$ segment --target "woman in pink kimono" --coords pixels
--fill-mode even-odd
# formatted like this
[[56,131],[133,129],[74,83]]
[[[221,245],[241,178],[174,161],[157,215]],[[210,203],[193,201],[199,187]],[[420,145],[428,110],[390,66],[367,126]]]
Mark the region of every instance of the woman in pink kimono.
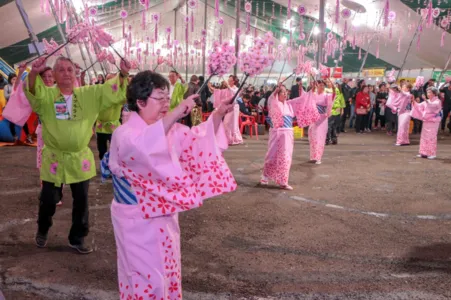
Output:
[[389,96],[390,102],[387,102],[387,106],[392,109],[398,112],[398,126],[397,137],[395,146],[403,146],[410,145],[409,134],[410,123],[411,117],[411,103],[413,100],[413,96],[410,92],[413,86],[409,83],[404,83],[401,88],[401,91],[397,90],[390,89]]
[[266,154],[262,177],[260,183],[262,185],[268,185],[269,180],[273,180],[282,189],[290,190],[294,189],[288,183],[289,173],[291,166],[294,142],[293,125],[293,118],[296,117],[299,127],[305,127],[317,121],[320,116],[310,93],[304,93],[301,85],[299,91],[300,97],[287,102],[287,91],[285,86],[279,85],[270,96],[268,100],[268,117],[267,121],[270,126],[268,145],[268,150]]
[[412,109],[411,116],[416,119],[423,121],[423,127],[422,125],[419,153],[417,157],[432,159],[436,159],[437,143],[437,136],[442,116],[441,115],[442,105],[440,99],[438,98],[439,90],[434,87],[429,87],[427,90],[427,94],[428,100],[418,104],[416,101],[412,101]]
[[180,232],[178,220],[178,213],[202,206],[205,199],[236,190],[236,183],[222,155],[227,146],[227,141],[222,123],[223,116],[233,108],[231,104],[221,105],[206,122],[190,128],[176,122],[183,117],[187,116],[195,105],[194,99],[199,95],[190,96],[168,114],[170,102],[168,81],[162,75],[149,71],[145,71],[137,74],[128,87],[127,94],[128,107],[131,111],[128,120],[113,133],[110,153],[106,154],[102,162],[102,174],[104,178],[111,172],[114,190],[114,197],[111,208],[111,213],[117,248],[120,299],[182,299],[181,276]]
[[335,96],[335,90],[332,95],[325,92],[325,82],[319,79],[315,84],[314,82],[312,97],[314,97],[318,111],[320,115],[319,120],[314,123],[309,127],[308,134],[310,146],[310,160],[314,162],[319,165],[321,161],[325,146],[328,128],[328,118],[331,112],[333,103]]
[[[239,115],[240,113],[239,106],[235,98],[233,109],[232,111],[225,115],[224,120],[224,126],[227,139],[229,145],[235,145],[242,144],[243,141],[239,126]],[[228,88],[225,90],[214,90],[219,91],[221,95],[218,95],[218,98],[224,95],[233,95],[237,92],[238,88],[239,81],[237,77],[238,76],[230,75],[227,84]],[[215,108],[220,104],[220,101],[216,101],[216,92],[215,95]],[[222,98],[228,100],[229,96],[225,98]]]

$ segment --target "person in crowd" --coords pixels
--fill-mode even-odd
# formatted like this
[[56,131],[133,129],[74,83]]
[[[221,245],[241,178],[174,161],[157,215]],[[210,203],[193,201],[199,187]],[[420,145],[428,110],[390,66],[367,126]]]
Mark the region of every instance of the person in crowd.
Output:
[[[199,96],[195,94],[191,95],[170,112],[169,82],[162,75],[149,71],[143,71],[136,75],[127,91],[127,104],[131,111],[129,119],[114,132],[110,151],[102,162],[102,176],[113,176],[114,197],[111,207],[111,217],[114,229],[117,251],[118,283],[121,299],[182,299],[182,285],[179,213],[200,207],[206,199],[234,191],[237,185],[222,153],[228,147],[222,123],[223,116],[233,108],[233,104],[225,104],[227,99],[217,99],[220,105],[204,123],[191,129],[176,122],[189,114],[195,105],[195,101]],[[213,185],[210,180],[215,177]]]
[[260,102],[261,98],[261,92],[258,90],[256,90],[253,94],[251,98],[251,102],[250,102],[253,107],[257,107],[259,102]]
[[386,111],[385,105],[388,99],[388,94],[387,90],[386,85],[385,83],[381,83],[379,86],[379,90],[377,94],[376,95],[376,108],[375,110],[376,114],[375,123],[374,125],[376,129],[385,129],[385,109]]
[[171,99],[170,107],[170,111],[171,111],[176,107],[178,106],[180,102],[184,99],[185,94],[188,89],[188,85],[185,85],[185,81],[184,80],[180,74],[173,70],[169,72],[168,80],[169,78],[170,86],[169,91],[169,95]]
[[366,132],[370,132],[372,131],[373,117],[376,104],[376,95],[375,86],[373,85],[368,85],[369,89],[370,101],[370,110],[367,117],[368,118],[368,122],[365,129]]
[[74,88],[75,80],[75,65],[69,58],[59,57],[54,64],[53,72],[56,83],[56,87],[48,87],[43,83],[39,74],[46,69],[45,61],[47,57],[41,57],[34,62],[24,87],[25,93],[33,110],[38,114],[42,124],[42,128],[44,144],[40,173],[42,182],[42,190],[39,198],[38,227],[35,242],[38,247],[45,247],[48,239],[48,232],[52,224],[52,220],[63,184],[70,184],[73,198],[72,227],[69,234],[69,243],[70,247],[83,254],[91,253],[93,249],[84,242],[89,230],[88,215],[88,192],[90,179],[96,175],[95,161],[92,153],[88,146],[90,140],[92,136],[92,128],[99,112],[115,104],[123,101],[127,84],[127,79],[130,64],[122,59],[120,73],[113,79],[103,84],[78,88]]
[[357,86],[353,88],[352,93],[351,111],[349,127],[352,128],[354,127],[354,121],[356,118],[356,97],[358,93],[362,91],[362,87],[365,86],[366,86],[365,81],[362,79],[357,82]]
[[409,134],[411,115],[411,104],[415,97],[411,94],[412,86],[410,83],[405,83],[401,87],[401,91],[390,90],[390,96],[392,99],[392,104],[390,108],[394,108],[398,113],[398,128],[397,135],[396,146],[403,146],[410,145]]
[[[388,99],[385,106],[386,107],[385,112],[385,122],[387,133],[387,135],[392,136],[396,131],[397,133],[397,122],[398,118],[397,115],[397,111],[386,104],[390,102],[391,102],[390,95],[389,93],[388,98]],[[394,88],[398,89],[397,85],[395,83],[391,83],[390,88]]]
[[326,145],[332,144],[335,145],[338,143],[338,136],[340,132],[341,120],[343,114],[346,107],[345,99],[341,90],[342,86],[338,81],[335,87],[335,98],[332,107],[331,115],[328,120],[328,130],[326,142]]
[[[425,101],[426,99],[426,95],[423,89],[423,84],[424,78],[420,76],[418,76],[416,80],[415,85],[412,90],[412,94],[416,103],[421,103]],[[413,118],[414,123],[413,134],[420,134],[422,129],[422,121],[419,119]]]
[[[19,82],[18,77],[15,73],[10,73],[8,77],[8,84],[5,86],[4,91],[4,96],[7,102],[8,102],[11,96],[11,95],[15,89],[14,88],[16,81]],[[19,141],[20,135],[20,131],[18,134],[16,131],[16,126],[13,122],[9,122],[9,127],[11,134],[13,137],[15,142]],[[26,121],[22,128],[27,137],[26,138],[26,143],[30,144],[34,143],[28,127],[28,123],[27,125]]]
[[313,93],[311,94],[314,98],[318,111],[320,115],[319,119],[309,127],[308,131],[308,135],[310,147],[310,160],[318,165],[321,164],[321,161],[324,150],[328,129],[328,118],[331,112],[332,108],[333,101],[335,97],[335,93],[331,94],[326,94],[325,89],[326,84],[323,80],[319,80],[313,83],[312,88]]
[[341,117],[341,121],[340,132],[344,133],[347,131],[345,130],[346,122],[347,118],[350,117],[351,112],[352,94],[352,88],[350,85],[350,79],[344,77],[343,82],[341,85],[341,89],[346,105],[344,112]]
[[[211,94],[210,89],[206,87],[201,91],[200,98],[202,105],[202,112],[208,112],[210,111],[208,107],[208,99],[210,98]],[[205,80],[204,76],[198,76],[199,80],[198,84],[199,88],[204,84]]]
[[[192,110],[190,114],[188,115],[183,119],[185,123],[184,124],[189,127],[195,126],[201,123],[202,121],[202,103],[200,103],[200,99],[196,98],[197,100],[196,104],[197,104]],[[197,76],[196,75],[192,75],[188,84],[188,87],[184,95],[184,99],[186,99],[191,96],[196,94],[197,93],[199,89],[199,85],[198,84],[199,80]]]
[[[113,105],[110,107],[100,112],[97,118],[96,125],[95,124],[96,132],[97,147],[99,154],[99,159],[102,160],[104,155],[108,150],[108,142],[111,144],[112,135],[116,128],[120,126],[121,124],[119,119],[121,118],[121,112],[126,99],[124,97],[123,101]],[[106,76],[107,81],[114,78],[116,75],[111,73]]]
[[103,74],[98,74],[96,83],[94,84],[104,84],[105,82],[105,78]]
[[253,113],[251,107],[251,102],[250,104],[251,98],[251,96],[250,95],[246,93],[247,94],[243,94],[241,98],[240,96],[237,100],[238,106],[239,104],[240,113],[241,113],[248,116],[256,116],[256,113]]
[[[234,101],[235,105],[233,110],[225,115],[224,122],[224,126],[229,145],[235,145],[242,144],[243,142],[239,126],[239,106],[236,98]],[[235,95],[239,88],[239,81],[238,77],[234,75],[230,75],[228,79],[225,83],[226,89],[221,90],[219,89],[215,89],[215,105],[217,108],[220,104],[216,98],[218,93],[218,99],[226,99],[231,98]]]
[[362,134],[365,132],[365,128],[368,123],[368,118],[367,120],[369,109],[370,111],[371,103],[368,86],[364,85],[361,85],[360,88],[361,91],[357,93],[356,98],[355,110],[356,118],[356,124],[355,129],[356,133],[358,133]]
[[438,131],[442,118],[441,114],[442,106],[440,99],[438,98],[439,90],[434,87],[430,87],[426,90],[428,99],[421,103],[417,103],[416,101],[412,101],[412,117],[423,121],[421,135],[419,151],[418,157],[432,159],[436,159],[437,145],[437,139]]
[[302,88],[303,91],[302,80],[302,78],[301,77],[297,77],[296,80],[296,84],[294,84],[291,88],[290,95],[290,99],[294,99],[299,97],[299,90]]
[[[451,111],[451,82],[448,81],[448,82],[443,85],[440,90],[440,92],[444,94],[443,109],[443,117],[441,123],[441,129],[444,133],[447,120],[448,117]],[[447,126],[449,130],[450,134],[451,132],[451,121],[450,121]]]
[[293,124],[293,117],[297,118],[299,126],[304,127],[308,126],[314,122],[320,117],[311,93],[305,93],[299,90],[300,97],[287,102],[287,92],[285,87],[280,83],[269,97],[268,106],[269,116],[267,120],[270,127],[268,145],[262,176],[260,182],[261,185],[268,185],[270,180],[274,181],[282,189],[290,190],[294,189],[289,184],[289,173],[291,166],[294,142]]
[[432,78],[428,80],[423,86],[423,90],[425,95],[427,94],[427,89],[430,87],[434,87],[436,83],[436,80]]
[[3,75],[0,74],[0,89],[3,90],[4,90],[4,88],[7,84],[7,82],[3,76]]

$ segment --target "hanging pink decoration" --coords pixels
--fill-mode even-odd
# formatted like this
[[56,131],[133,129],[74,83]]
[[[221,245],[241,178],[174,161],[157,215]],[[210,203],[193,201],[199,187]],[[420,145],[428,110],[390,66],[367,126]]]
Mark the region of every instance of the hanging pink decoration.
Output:
[[48,40],[44,38],[42,41],[44,45],[46,55],[51,53],[54,52],[53,55],[59,56],[63,54],[63,50],[62,48],[59,50],[55,52],[54,51],[58,49],[61,46],[59,44],[55,42],[53,38],[51,38],[50,42],[46,41]]
[[384,24],[383,22],[384,27],[387,27],[389,23],[389,17],[390,5],[389,0],[386,0],[386,2],[384,8]]
[[303,41],[304,39],[305,41],[306,36],[304,32],[301,32],[299,35],[299,40]]
[[395,70],[393,67],[392,70],[388,73],[387,77],[387,81],[390,83],[395,82],[396,80],[395,74]]
[[428,4],[427,13],[427,18],[426,16],[427,22],[427,28],[430,28],[433,24],[433,12],[432,1],[430,0]]
[[142,22],[141,26],[142,30],[146,30],[146,13],[144,9],[142,12]]
[[379,60],[380,48],[380,41],[378,37],[378,40],[376,52],[376,58],[378,58]]
[[338,24],[339,22],[340,8],[340,4],[339,0],[336,0],[335,18],[335,23]]
[[353,34],[352,47],[354,51],[356,47],[356,31],[354,27],[353,32]]
[[252,9],[252,5],[251,2],[246,2],[244,7],[246,14],[246,34],[249,34],[250,32],[250,21]]
[[160,13],[156,13],[152,15],[153,22],[155,23],[155,30],[154,28],[155,34],[155,40],[157,43],[158,39],[158,25],[160,22],[161,18]]
[[122,33],[124,34],[122,34],[125,39],[126,34],[125,36],[125,20],[128,16],[128,12],[125,10],[121,10],[120,12],[120,16],[122,20]]
[[417,88],[422,88],[424,86],[425,80],[424,82],[424,78],[423,76],[419,76],[416,78],[415,85],[413,85]]
[[438,18],[440,15],[440,8],[435,8],[432,10],[432,14],[433,18]]
[[401,35],[400,33],[398,40],[397,49],[398,53],[401,52]]
[[198,1],[196,0],[188,0],[187,3],[189,8],[193,10],[197,8],[198,6]]
[[291,0],[288,0],[287,9],[287,18],[290,19],[291,17],[291,6],[292,8]]
[[392,24],[390,24],[389,33],[389,40],[392,41]]
[[441,34],[441,39],[440,46],[443,47],[444,47],[445,43],[445,39],[446,31],[443,31],[442,36]]
[[95,17],[97,14],[97,9],[95,7],[91,7],[89,10],[89,14],[91,17]]
[[440,26],[445,29],[448,27],[449,23],[448,18],[443,18],[440,23]]
[[362,58],[361,47],[359,47],[358,59],[361,60]]
[[421,49],[420,48],[420,43],[421,39],[419,38],[421,38],[421,34],[419,34],[417,38],[417,44],[416,42],[417,50]]
[[219,0],[215,0],[215,14],[214,12],[215,17],[217,17],[218,19],[219,15]]
[[194,14],[192,10],[191,12],[190,22],[191,26],[191,31],[193,34],[194,30]]
[[170,47],[170,37],[172,32],[172,28],[171,27],[167,27],[165,31],[166,31],[167,37],[167,46],[169,50]]
[[343,36],[343,40],[346,40],[348,33],[348,28],[347,21],[351,16],[351,10],[347,8],[346,8],[342,10],[341,15],[344,20],[345,20],[344,27]]
[[397,15],[395,11],[390,11],[388,14],[388,18],[389,22],[391,22],[395,21]]

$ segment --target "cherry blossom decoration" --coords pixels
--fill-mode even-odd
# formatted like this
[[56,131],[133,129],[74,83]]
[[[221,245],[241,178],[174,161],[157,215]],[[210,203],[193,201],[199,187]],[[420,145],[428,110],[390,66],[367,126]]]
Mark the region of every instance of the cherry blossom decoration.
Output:
[[62,48],[59,50],[57,50],[59,46],[54,40],[53,37],[48,43],[47,39],[43,38],[42,41],[44,45],[46,55],[51,53],[54,52],[54,55],[62,55]]
[[350,18],[352,13],[350,9],[346,8],[342,10],[341,13],[342,18],[345,20],[343,36],[343,38],[345,41],[348,33],[348,27],[347,22],[349,18]]
[[390,23],[389,34],[389,40],[392,41],[392,30],[393,22],[395,21],[396,17],[396,12],[394,11],[390,11],[388,14],[388,19]]
[[167,48],[169,49],[171,47],[170,42],[170,37],[172,32],[172,28],[171,27],[167,27],[165,31],[167,35]]

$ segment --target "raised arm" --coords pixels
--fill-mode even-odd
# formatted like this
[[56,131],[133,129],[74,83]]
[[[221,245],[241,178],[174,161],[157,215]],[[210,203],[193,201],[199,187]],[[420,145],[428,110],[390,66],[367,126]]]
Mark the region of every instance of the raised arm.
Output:
[[32,68],[28,76],[28,84],[29,92],[33,95],[35,95],[36,91],[35,90],[35,85],[36,79],[40,72],[44,71],[46,67],[46,57],[42,57],[38,59],[32,64]]

